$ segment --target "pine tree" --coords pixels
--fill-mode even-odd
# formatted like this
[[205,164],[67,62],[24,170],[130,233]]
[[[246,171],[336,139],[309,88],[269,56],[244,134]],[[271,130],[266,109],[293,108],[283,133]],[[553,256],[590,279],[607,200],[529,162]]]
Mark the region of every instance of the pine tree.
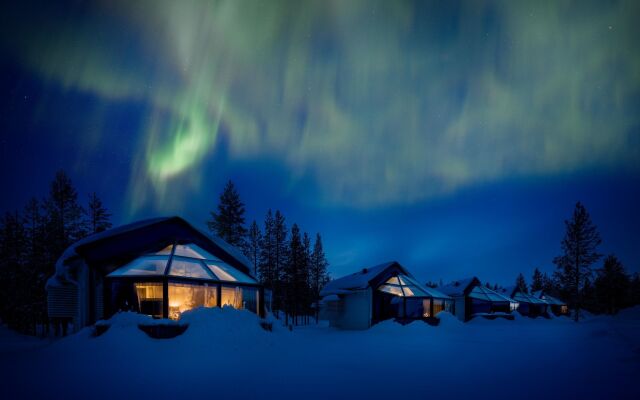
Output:
[[53,274],[55,260],[48,258],[45,245],[46,241],[45,218],[43,214],[41,204],[36,198],[32,198],[27,204],[23,213],[23,223],[25,235],[25,259],[22,276],[24,279],[23,287],[28,288],[29,298],[25,306],[34,318],[44,322],[46,315],[46,298],[45,285],[46,279]]
[[602,268],[597,271],[598,275],[595,284],[596,295],[598,299],[598,304],[605,313],[614,314],[619,310],[625,306],[628,298],[628,292],[631,283],[630,278],[621,262],[613,255],[609,255],[605,260]]
[[304,250],[298,226],[294,223],[292,226],[286,263],[284,270],[283,279],[285,291],[285,310],[288,316],[292,316],[295,319],[299,314],[299,310],[301,299],[302,290],[301,279],[302,271],[304,260]]
[[83,218],[84,210],[78,202],[77,192],[68,176],[61,170],[56,173],[55,178],[51,184],[49,196],[45,201],[46,220],[48,239],[47,241],[52,259],[56,260],[68,246],[82,238],[87,234],[85,222]]
[[591,265],[599,260],[602,256],[596,251],[601,242],[600,236],[588,213],[583,205],[579,201],[575,207],[571,221],[565,221],[566,231],[565,236],[561,243],[562,255],[557,257],[553,261],[557,268],[556,275],[562,292],[569,298],[575,309],[574,321],[579,321],[580,311],[582,304],[582,292],[588,279],[591,275]]
[[12,213],[6,213],[0,222],[0,311],[2,320],[12,328],[29,334],[31,318],[30,302],[31,289],[26,268],[27,250],[27,237],[23,223],[22,217],[17,211]]
[[104,231],[112,227],[110,220],[111,215],[107,209],[103,206],[102,202],[95,192],[89,194],[88,207],[88,219],[87,223],[92,234]]
[[288,256],[287,228],[286,226],[285,219],[281,212],[277,210],[274,217],[273,224],[273,268],[274,290],[274,308],[280,310],[284,304],[284,296],[283,277],[287,262]]
[[634,306],[640,304],[640,273],[636,272],[633,276],[630,283],[629,300],[629,305]]
[[535,268],[534,271],[532,278],[531,289],[532,292],[536,292],[542,290],[544,285],[542,272],[537,268]]
[[303,310],[305,316],[309,314],[310,307],[314,300],[311,288],[312,281],[311,280],[311,259],[312,255],[311,240],[308,233],[304,232],[302,239],[304,259],[302,264],[300,281],[303,286],[302,294]]
[[254,219],[249,229],[247,240],[247,244],[245,254],[251,262],[253,267],[254,276],[258,277],[258,272],[260,261],[260,255],[263,244],[262,234],[258,225]]
[[264,229],[260,251],[258,270],[259,279],[266,289],[273,291],[275,283],[275,276],[274,272],[275,268],[275,250],[274,227],[274,222],[271,209],[269,209],[265,217],[264,225]]
[[317,233],[312,253],[311,254],[310,276],[311,282],[311,289],[312,299],[316,304],[316,321],[318,317],[320,293],[323,288],[329,280],[329,277],[327,269],[329,264],[326,259],[323,247],[321,235]]
[[244,225],[245,221],[244,215],[245,211],[244,203],[242,202],[233,182],[229,180],[220,196],[217,208],[217,212],[211,212],[211,220],[207,222],[210,231],[228,243],[236,247],[244,252],[246,245],[246,239],[247,231]]
[[558,296],[558,292],[556,283],[554,281],[550,276],[545,273],[543,273],[543,279],[542,277],[543,284],[542,288],[545,293],[554,296]]
[[522,273],[521,273],[517,276],[516,283],[516,288],[522,292],[524,293],[528,293],[528,287],[525,279]]

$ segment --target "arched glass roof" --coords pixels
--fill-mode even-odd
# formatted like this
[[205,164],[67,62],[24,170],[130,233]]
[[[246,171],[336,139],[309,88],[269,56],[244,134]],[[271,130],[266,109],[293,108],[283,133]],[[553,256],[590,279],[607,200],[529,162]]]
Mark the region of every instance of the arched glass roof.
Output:
[[198,279],[251,284],[257,284],[256,280],[214,256],[195,244],[179,244],[168,246],[159,251],[144,255],[139,257],[110,273],[107,277],[139,277],[162,276],[184,277]]

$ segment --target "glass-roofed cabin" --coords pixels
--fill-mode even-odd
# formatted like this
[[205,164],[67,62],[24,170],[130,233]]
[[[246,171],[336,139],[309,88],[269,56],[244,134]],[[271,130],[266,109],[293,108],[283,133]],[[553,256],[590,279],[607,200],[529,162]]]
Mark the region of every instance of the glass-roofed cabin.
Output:
[[518,313],[524,316],[533,318],[538,317],[544,317],[548,316],[548,303],[545,301],[537,297],[523,291],[515,287],[512,287],[503,289],[502,293],[507,294],[513,299],[518,302]]
[[439,290],[453,298],[455,302],[455,314],[461,320],[466,322],[475,317],[495,318],[499,317],[512,318],[511,313],[518,308],[518,302],[511,298],[495,291],[482,285],[478,278],[473,277],[471,278],[455,281],[443,286],[438,287]]
[[263,288],[251,274],[249,261],[236,249],[220,239],[201,232],[179,217],[169,217],[142,221],[116,228],[90,236],[71,246],[57,262],[55,274],[47,281],[48,314],[53,323],[70,324],[72,330],[77,330],[122,310],[134,311],[158,318],[179,319],[181,314],[196,307],[214,307],[229,306],[264,315],[266,305]]
[[406,322],[413,320],[424,320],[429,321],[441,311],[453,312],[453,301],[447,295],[418,283],[414,277],[403,267],[398,262],[390,262],[370,268],[365,268],[358,272],[329,282],[322,291],[321,318],[329,321],[331,326],[346,329],[366,329],[378,322],[390,319]]

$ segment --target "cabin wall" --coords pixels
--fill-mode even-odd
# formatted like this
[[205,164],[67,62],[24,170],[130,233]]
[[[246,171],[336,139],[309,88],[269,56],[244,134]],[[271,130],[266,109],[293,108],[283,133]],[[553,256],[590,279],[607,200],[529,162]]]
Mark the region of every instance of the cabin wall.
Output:
[[464,322],[466,320],[465,305],[465,299],[464,295],[459,297],[453,297],[455,305],[454,307],[455,307],[454,311],[457,318]]
[[340,295],[340,300],[327,301],[323,306],[320,312],[320,318],[329,321],[330,326],[341,329],[354,330],[361,330],[368,329],[371,325],[371,315],[372,309],[371,305],[372,297],[371,289],[356,291],[348,294]]

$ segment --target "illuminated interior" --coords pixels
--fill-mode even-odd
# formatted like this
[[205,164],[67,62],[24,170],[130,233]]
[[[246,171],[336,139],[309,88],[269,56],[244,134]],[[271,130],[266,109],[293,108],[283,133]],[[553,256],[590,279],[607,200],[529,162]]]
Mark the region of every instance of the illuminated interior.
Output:
[[436,290],[420,284],[412,277],[404,274],[398,274],[389,278],[377,288],[378,295],[376,295],[377,300],[375,306],[376,319],[381,320],[389,318],[418,319],[430,318],[442,311],[453,312],[453,300]]
[[[118,268],[106,276],[112,283],[112,305],[115,310],[128,310],[133,307],[139,312],[161,319],[166,312],[166,318],[178,320],[184,312],[199,307],[220,307],[227,306],[259,313],[259,283],[253,278],[214,256],[195,244],[178,244],[167,246],[158,251],[143,255]],[[165,286],[167,298],[164,300]]]

